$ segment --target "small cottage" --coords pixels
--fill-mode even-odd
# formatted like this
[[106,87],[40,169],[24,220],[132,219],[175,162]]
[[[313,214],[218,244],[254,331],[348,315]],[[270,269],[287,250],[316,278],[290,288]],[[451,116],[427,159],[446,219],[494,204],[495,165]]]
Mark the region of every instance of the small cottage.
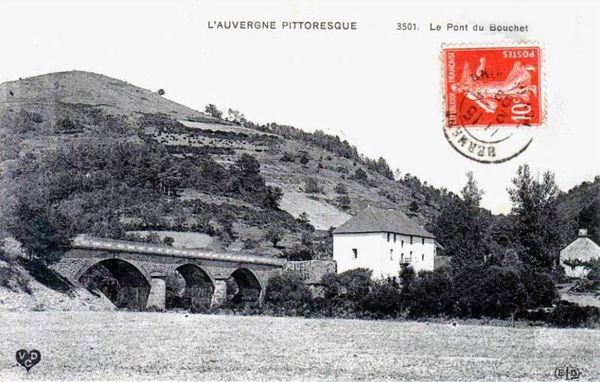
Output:
[[333,231],[333,258],[337,263],[337,269],[338,273],[357,268],[367,268],[373,270],[373,277],[397,277],[402,267],[409,265],[413,267],[416,272],[423,270],[433,270],[436,253],[439,246],[434,236],[401,212],[393,209],[385,209],[373,207],[368,207]]
[[560,263],[563,267],[567,277],[582,278],[586,276],[589,271],[585,266],[581,265],[593,259],[600,259],[600,247],[589,238],[588,239],[587,229],[580,229],[579,231],[578,238],[566,247],[560,252]]

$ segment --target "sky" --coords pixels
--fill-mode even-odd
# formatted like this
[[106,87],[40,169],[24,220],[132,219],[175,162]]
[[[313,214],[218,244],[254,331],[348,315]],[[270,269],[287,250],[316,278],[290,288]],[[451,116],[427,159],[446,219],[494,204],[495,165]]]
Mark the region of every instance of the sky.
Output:
[[[207,103],[242,111],[248,119],[259,123],[276,122],[311,131],[320,129],[346,139],[368,157],[384,157],[393,169],[412,174],[433,185],[458,192],[466,182],[465,172],[472,171],[485,193],[481,204],[499,214],[511,210],[507,190],[520,164],[529,163],[535,176],[549,170],[555,173],[558,186],[565,191],[600,174],[600,135],[596,112],[600,107],[598,70],[600,62],[598,51],[600,8],[592,2],[490,1],[486,2],[426,1],[415,2],[354,1],[350,2],[282,1],[209,2],[208,1],[4,1],[0,3],[0,26],[4,56],[0,63],[0,82],[56,71],[86,70],[114,77],[147,89],[165,89],[167,98],[202,111]],[[535,133],[531,147],[515,158],[502,164],[480,164],[457,154],[443,135],[442,67],[440,57],[442,44],[468,44],[481,46],[528,41],[542,47],[546,121]],[[272,30],[209,30],[208,21],[243,21],[356,21],[356,31]],[[430,24],[441,24],[444,30],[447,23],[487,25],[491,23],[528,25],[528,33],[510,33],[430,31]],[[396,31],[396,22],[417,23],[418,31]]]

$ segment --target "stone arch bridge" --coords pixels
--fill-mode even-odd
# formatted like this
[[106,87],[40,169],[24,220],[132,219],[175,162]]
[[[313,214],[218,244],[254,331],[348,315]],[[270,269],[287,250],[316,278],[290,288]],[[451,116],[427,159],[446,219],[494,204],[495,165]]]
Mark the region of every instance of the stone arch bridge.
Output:
[[[185,281],[185,285],[180,292],[178,298],[188,306],[207,308],[220,306],[226,301],[247,304],[258,304],[262,302],[267,281],[273,274],[279,274],[286,265],[287,260],[244,254],[220,253],[205,250],[176,248],[163,245],[94,238],[76,238],[70,248],[52,268],[72,282],[78,284],[94,285],[103,274],[111,277],[115,285],[103,286],[102,292],[120,308],[141,309],[167,309],[167,277],[176,273]],[[231,285],[231,279],[236,285],[233,291]]]

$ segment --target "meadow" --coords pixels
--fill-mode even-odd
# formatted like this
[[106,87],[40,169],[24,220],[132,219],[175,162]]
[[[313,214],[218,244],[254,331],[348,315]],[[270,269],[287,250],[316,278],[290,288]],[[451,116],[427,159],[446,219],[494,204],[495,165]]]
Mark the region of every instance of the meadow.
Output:
[[[226,380],[403,380],[432,381],[436,380],[473,381],[519,380],[540,381],[554,380],[554,369],[565,364],[578,367],[584,380],[600,380],[600,331],[587,329],[518,328],[479,325],[380,321],[252,316],[197,315],[177,313],[77,312],[17,312],[0,314],[0,380]],[[40,350],[43,360],[28,373],[15,360],[15,352],[20,348]]]

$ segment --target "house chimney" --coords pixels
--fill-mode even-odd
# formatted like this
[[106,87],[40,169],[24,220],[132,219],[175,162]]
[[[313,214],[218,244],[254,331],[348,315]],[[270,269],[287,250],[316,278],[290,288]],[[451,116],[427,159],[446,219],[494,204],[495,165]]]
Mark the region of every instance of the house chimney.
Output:
[[579,229],[578,233],[578,237],[587,237],[588,235],[588,230],[586,229]]

